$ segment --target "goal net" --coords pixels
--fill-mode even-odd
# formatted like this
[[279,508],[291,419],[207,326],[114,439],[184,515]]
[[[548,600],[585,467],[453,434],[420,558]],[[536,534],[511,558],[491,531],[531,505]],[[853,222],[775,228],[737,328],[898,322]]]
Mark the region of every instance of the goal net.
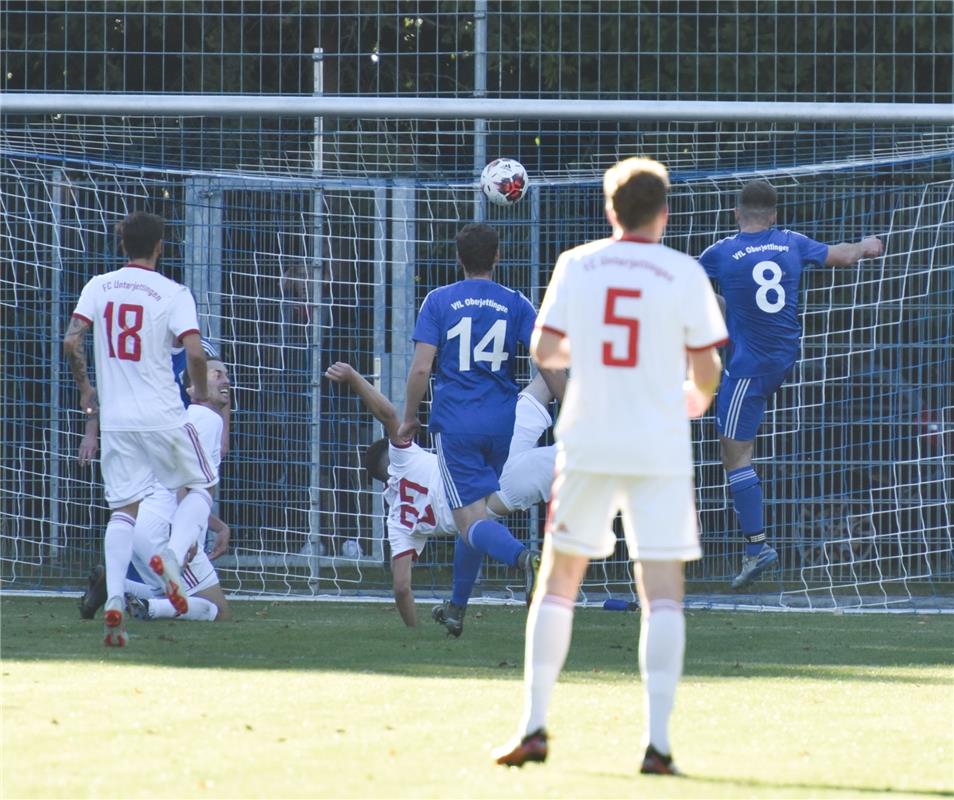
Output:
[[[561,250],[608,233],[602,212],[601,171],[620,155],[647,154],[669,163],[673,185],[666,244],[694,255],[734,229],[734,195],[746,180],[765,177],[780,190],[779,224],[831,244],[877,234],[885,242],[885,256],[850,267],[806,270],[802,286],[803,347],[795,375],[771,403],[754,449],[765,495],[767,534],[780,553],[781,568],[741,596],[725,589],[739,565],[742,543],[723,472],[712,413],[693,425],[697,496],[705,556],[688,568],[690,603],[712,606],[909,609],[954,607],[951,477],[954,437],[951,310],[954,306],[954,136],[932,130],[726,124],[536,124],[493,120],[481,145],[488,156],[514,156],[529,166],[530,193],[514,208],[486,207],[476,190],[474,124],[468,121],[343,119],[325,127],[295,121],[291,135],[274,121],[221,121],[206,139],[207,120],[74,118],[8,120],[0,154],[4,390],[0,575],[9,589],[78,590],[98,560],[107,516],[98,466],[81,468],[75,459],[82,428],[73,381],[61,353],[62,334],[80,289],[91,276],[121,264],[113,225],[134,209],[151,210],[169,221],[161,270],[192,287],[204,331],[231,368],[234,389],[231,452],[223,464],[219,515],[232,527],[232,550],[216,562],[224,586],[237,593],[305,597],[387,596],[391,578],[380,491],[361,470],[362,450],[382,432],[360,401],[322,377],[333,361],[348,361],[401,407],[416,310],[428,290],[456,279],[454,234],[465,221],[487,218],[501,232],[501,280],[538,303]],[[583,587],[585,601],[632,596],[632,571],[622,541],[612,557],[592,564]],[[434,536],[413,573],[418,597],[443,596],[450,586],[453,539]],[[491,598],[521,598],[520,576],[487,562],[477,591]],[[533,508],[507,521],[517,535],[536,547],[542,539],[542,511]]]

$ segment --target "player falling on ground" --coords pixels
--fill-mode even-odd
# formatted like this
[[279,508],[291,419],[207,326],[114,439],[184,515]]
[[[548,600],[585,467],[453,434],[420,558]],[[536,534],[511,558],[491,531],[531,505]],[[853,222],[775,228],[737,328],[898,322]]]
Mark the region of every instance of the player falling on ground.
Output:
[[499,487],[499,478],[510,448],[518,390],[513,375],[517,343],[528,346],[536,314],[525,296],[494,281],[494,271],[499,259],[497,231],[485,224],[468,224],[457,235],[457,256],[465,277],[459,282],[430,291],[422,304],[414,330],[415,352],[408,376],[404,414],[396,439],[409,445],[420,426],[416,413],[426,393],[435,356],[437,367],[429,425],[434,437],[442,479],[457,530],[461,532],[455,544],[452,596],[434,611],[434,618],[456,637],[461,633],[466,606],[484,554],[525,571],[528,598],[532,593],[539,556],[528,551],[503,524],[487,516],[487,500]]
[[[171,490],[187,489],[173,520],[171,544],[181,546],[181,557],[168,552],[153,557],[154,570],[162,576],[167,595],[181,614],[189,610],[178,569],[198,527],[205,524],[212,503],[208,490],[218,482],[218,475],[202,448],[194,428],[189,424],[169,367],[173,345],[184,345],[196,402],[207,400],[206,360],[199,334],[195,303],[187,288],[155,272],[162,251],[163,219],[154,215],[136,211],[125,219],[120,228],[123,248],[130,261],[124,268],[91,278],[83,288],[64,340],[64,350],[81,395],[81,407],[86,415],[99,414],[102,433],[102,468],[106,498],[112,512],[104,538],[107,596],[104,618],[106,646],[124,646],[127,642],[124,615],[124,582],[132,551],[133,531],[139,504],[157,480]],[[85,351],[85,334],[93,327],[95,363],[101,398],[89,380]]]
[[[177,618],[182,620],[225,621],[231,618],[230,609],[211,561],[227,551],[230,534],[228,526],[214,514],[209,515],[208,526],[216,535],[209,554],[204,551],[205,528],[198,532],[195,550],[188,555],[181,571],[184,591],[189,600],[188,612],[181,614],[163,594],[163,582],[150,570],[149,561],[152,555],[163,550],[168,544],[170,527],[177,505],[177,496],[157,482],[151,494],[141,502],[134,529],[132,564],[139,579],[126,578],[126,609],[137,619]],[[186,413],[212,463],[218,470],[226,440],[224,427],[226,410],[230,407],[230,382],[226,366],[216,358],[207,361],[209,398],[204,402],[190,403]],[[89,586],[80,603],[81,616],[91,619],[106,598],[102,567],[96,567],[91,574]],[[98,427],[94,418],[89,418],[79,452],[79,464],[86,465],[95,456]],[[188,374],[183,380],[188,386]]]
[[731,345],[724,376],[716,403],[717,429],[720,435],[722,460],[740,527],[746,541],[741,570],[731,583],[732,588],[744,588],[779,561],[777,551],[766,541],[763,512],[763,494],[759,477],[752,465],[754,441],[769,399],[790,375],[800,351],[801,326],[798,315],[800,279],[803,269],[812,264],[848,267],[863,258],[881,255],[882,241],[872,236],[855,243],[843,243],[829,246],[792,231],[775,228],[777,191],[765,181],[752,181],[741,189],[735,214],[741,232],[712,244],[699,258],[707,274],[717,282],[724,300]]
[[[384,499],[386,507],[394,596],[403,621],[409,626],[416,625],[416,612],[411,585],[412,567],[432,534],[459,534],[449,505],[440,474],[437,456],[414,443],[402,444],[397,438],[400,421],[396,410],[390,401],[347,363],[337,362],[325,372],[327,378],[351,388],[383,426],[387,436],[371,444],[365,452],[363,462],[369,476],[385,484]],[[549,498],[555,455],[555,447],[536,447],[536,442],[553,421],[545,405],[553,398],[542,377],[538,375],[519,393],[509,453],[500,478],[500,488],[487,499],[488,515],[495,518],[504,517],[517,510],[525,510]]]
[[[704,413],[718,384],[720,363],[716,348],[726,340],[726,330],[712,289],[697,261],[659,243],[666,225],[668,177],[664,166],[650,159],[629,159],[608,170],[604,178],[605,209],[614,236],[564,252],[558,261],[539,312],[531,353],[541,368],[572,368],[556,430],[558,453],[538,589],[528,616],[525,661],[525,706],[516,737],[496,754],[499,765],[518,766],[547,758],[546,716],[551,694],[569,650],[575,601],[590,559],[610,556],[616,543],[612,519],[621,511],[629,555],[635,562],[641,609],[639,664],[647,698],[648,726],[642,773],[674,774],[667,726],[682,668],[685,639],[683,562],[701,558],[693,490],[689,417]],[[685,380],[688,354],[690,382]]]

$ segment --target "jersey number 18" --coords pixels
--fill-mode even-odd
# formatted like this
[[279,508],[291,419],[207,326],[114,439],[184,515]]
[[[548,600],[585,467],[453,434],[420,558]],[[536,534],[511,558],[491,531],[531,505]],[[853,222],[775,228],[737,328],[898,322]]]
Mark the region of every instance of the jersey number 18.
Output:
[[114,315],[114,302],[107,302],[104,312],[106,327],[106,335],[109,351],[109,357],[122,360],[141,361],[142,342],[139,333],[143,325],[144,308],[140,305],[132,304],[120,304],[117,309],[115,323],[119,329],[119,333],[115,345],[113,341]]

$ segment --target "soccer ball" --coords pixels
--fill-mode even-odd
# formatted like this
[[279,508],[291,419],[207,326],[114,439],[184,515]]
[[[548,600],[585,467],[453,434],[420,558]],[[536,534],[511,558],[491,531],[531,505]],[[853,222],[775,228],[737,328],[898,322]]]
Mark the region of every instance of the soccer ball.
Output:
[[525,195],[529,185],[529,180],[525,169],[517,160],[502,158],[488,163],[481,173],[480,180],[480,188],[484,195],[495,205],[507,206],[515,204]]

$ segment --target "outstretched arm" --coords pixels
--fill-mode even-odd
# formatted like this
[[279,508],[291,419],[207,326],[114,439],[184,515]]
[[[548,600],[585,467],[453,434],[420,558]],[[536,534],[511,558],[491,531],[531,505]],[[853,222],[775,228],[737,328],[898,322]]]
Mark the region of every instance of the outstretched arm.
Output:
[[396,440],[398,429],[400,424],[395,407],[389,400],[348,363],[338,361],[326,370],[325,375],[329,380],[348,386],[361,398],[366,407],[383,426],[386,434],[392,440]]
[[841,243],[829,246],[828,255],[825,262],[825,266],[851,266],[863,258],[871,258],[880,256],[883,251],[883,243],[876,237],[868,237],[856,243]]
[[403,443],[410,442],[420,427],[417,415],[420,404],[427,390],[433,363],[437,350],[436,346],[422,342],[417,342],[414,356],[408,377],[405,395],[405,406],[403,420],[398,430],[397,439]]

